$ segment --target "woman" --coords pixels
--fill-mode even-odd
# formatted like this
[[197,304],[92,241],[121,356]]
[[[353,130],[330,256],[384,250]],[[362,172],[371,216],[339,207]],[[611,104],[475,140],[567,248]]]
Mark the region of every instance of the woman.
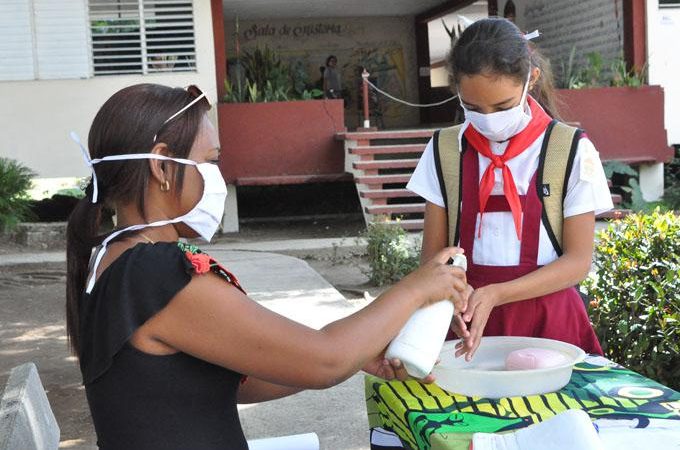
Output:
[[[466,300],[464,273],[444,263],[459,250],[450,247],[438,253],[432,262],[408,276],[366,308],[316,331],[277,315],[248,298],[233,275],[195,247],[178,242],[178,238],[213,237],[222,216],[226,187],[216,164],[220,155],[217,133],[205,114],[210,106],[197,88],[175,89],[149,84],[128,87],[114,94],[97,113],[89,133],[89,152],[82,150],[94,173],[91,182],[68,222],[67,330],[74,353],[78,356],[100,449],[247,449],[235,405],[280,398],[306,388],[324,388],[335,385],[362,368],[383,377],[398,376],[380,354],[416,308],[446,297],[462,308]],[[107,236],[98,236],[103,206],[115,209],[118,229]]]

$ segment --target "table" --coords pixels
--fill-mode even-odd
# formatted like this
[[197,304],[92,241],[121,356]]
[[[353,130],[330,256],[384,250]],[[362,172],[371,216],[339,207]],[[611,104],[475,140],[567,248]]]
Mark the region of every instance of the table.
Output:
[[[421,450],[469,450],[473,432],[497,433],[508,432],[540,422],[568,409],[581,409],[587,412],[596,425],[603,427],[621,426],[626,428],[671,430],[674,436],[680,436],[680,393],[653,381],[599,356],[588,356],[585,361],[575,366],[570,383],[558,392],[542,395],[496,399],[463,396],[444,391],[435,384],[425,385],[414,380],[404,381],[386,381],[368,374],[365,379],[367,411],[372,434],[377,430],[395,434],[403,447]],[[672,448],[680,448],[680,441]]]

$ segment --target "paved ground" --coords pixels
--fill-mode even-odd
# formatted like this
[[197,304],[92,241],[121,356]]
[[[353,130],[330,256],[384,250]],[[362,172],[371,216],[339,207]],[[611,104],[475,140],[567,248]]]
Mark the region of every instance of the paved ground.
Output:
[[[0,340],[0,386],[4,384],[10,368],[28,360],[36,363],[62,431],[61,448],[93,449],[95,440],[76,362],[67,352],[63,308],[65,273],[64,255],[61,251],[29,254],[4,254],[0,259]],[[240,277],[244,286],[255,300],[280,313],[317,328],[331,321],[349,314],[365,303],[362,293],[364,286],[375,295],[380,290],[363,284],[367,281],[362,272],[360,258],[350,256],[357,250],[355,239],[322,240],[262,241],[254,245],[242,242],[224,242],[210,248],[210,252]],[[242,423],[248,438],[276,436],[314,431],[319,435],[323,449],[368,449],[368,441],[362,376],[358,375],[327,391],[308,391],[289,398],[241,408]],[[289,256],[253,250],[289,251],[304,257],[327,277],[340,286],[350,299],[346,298],[303,260]],[[232,250],[240,247],[246,251]]]
[[[360,255],[362,243],[350,234],[357,226],[352,223],[340,226],[332,221],[328,223],[313,223],[309,225],[317,239],[303,239],[311,234],[307,230],[275,224],[253,227],[244,232],[220,237],[215,245],[204,248],[222,261],[238,275],[253,297],[264,305],[290,317],[316,327],[348,314],[365,303],[364,291],[376,296],[381,290],[368,284],[365,276],[366,262]],[[94,448],[95,439],[75,359],[70,356],[66,347],[64,315],[65,254],[61,251],[29,251],[19,246],[3,245],[0,249],[0,390],[4,384],[10,369],[26,361],[32,361],[36,363],[62,431],[62,448],[90,450]],[[240,408],[245,432],[249,438],[276,436],[314,431],[320,435],[322,448],[356,450],[368,448],[362,377],[358,375],[331,389],[324,391],[308,391],[286,399]],[[279,253],[297,256],[300,260]]]

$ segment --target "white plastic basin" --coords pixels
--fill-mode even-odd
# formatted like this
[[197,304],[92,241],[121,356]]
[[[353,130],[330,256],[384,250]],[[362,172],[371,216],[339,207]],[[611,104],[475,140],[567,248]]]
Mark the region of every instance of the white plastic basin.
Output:
[[[573,345],[550,339],[522,337],[507,337],[483,337],[472,361],[466,362],[463,357],[455,358],[455,346],[458,341],[445,342],[440,355],[440,362],[433,370],[437,383],[441,388],[450,392],[470,396],[494,398],[535,395],[558,391],[569,382],[574,364],[582,361],[585,357],[585,351]],[[551,368],[505,371],[505,359],[510,352],[528,347],[535,348],[544,348],[562,353],[567,359],[566,363]]]

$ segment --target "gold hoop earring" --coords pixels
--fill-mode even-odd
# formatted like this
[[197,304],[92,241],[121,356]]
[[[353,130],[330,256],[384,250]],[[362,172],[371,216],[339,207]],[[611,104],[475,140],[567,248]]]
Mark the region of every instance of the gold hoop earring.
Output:
[[170,189],[170,185],[169,180],[164,180],[160,185],[160,190],[163,192],[168,192]]

